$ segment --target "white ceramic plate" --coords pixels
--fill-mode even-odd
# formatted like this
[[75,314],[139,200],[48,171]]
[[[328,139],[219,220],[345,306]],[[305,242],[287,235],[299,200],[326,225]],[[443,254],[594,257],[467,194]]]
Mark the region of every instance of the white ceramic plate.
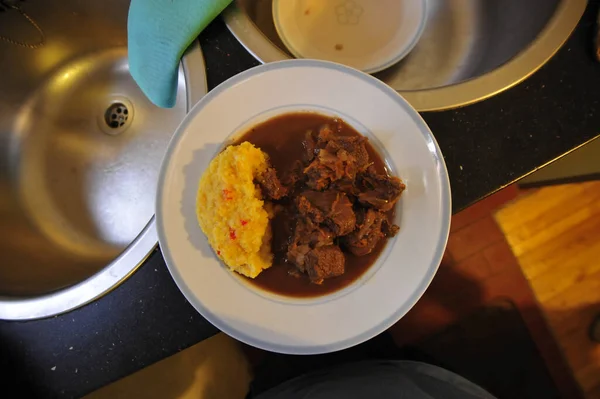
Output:
[[418,42],[425,26],[426,8],[425,0],[273,0],[273,20],[279,36],[294,57],[327,60],[344,64],[369,73],[380,71],[393,65],[406,56]]
[[[451,210],[449,181],[443,158],[432,134],[417,112],[395,91],[371,76],[339,64],[310,60],[290,60],[259,66],[244,72],[221,84],[197,103],[178,128],[170,144],[161,169],[156,205],[157,227],[161,249],[173,278],[187,299],[205,318],[227,334],[250,345],[271,351],[296,354],[313,354],[334,351],[355,345],[380,333],[400,319],[418,300],[432,279],[441,260],[448,236]],[[399,235],[389,241],[381,256],[365,275],[349,286],[330,295],[307,299],[286,298],[270,294],[248,285],[222,265],[211,249],[197,222],[195,208],[198,181],[210,161],[230,139],[245,132],[250,127],[274,116],[293,111],[313,111],[341,117],[368,138],[384,157],[392,172],[403,179],[407,186],[398,205],[396,222],[400,227]]]

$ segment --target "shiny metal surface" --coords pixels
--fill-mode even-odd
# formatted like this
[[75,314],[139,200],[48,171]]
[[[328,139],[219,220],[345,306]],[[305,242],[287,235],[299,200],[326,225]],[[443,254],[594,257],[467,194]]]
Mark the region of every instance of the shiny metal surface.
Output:
[[[481,100],[491,96],[521,81],[540,67],[557,51],[575,27],[586,6],[586,0],[428,0],[428,14],[425,30],[418,44],[406,58],[396,65],[375,75],[397,90],[419,111],[453,108]],[[292,58],[275,31],[273,20],[271,0],[237,0],[225,11],[224,18],[227,26],[247,50],[263,63]]]
[[157,242],[153,218],[156,186],[161,160],[174,130],[190,108],[206,93],[204,62],[198,42],[189,48],[180,67],[176,107],[162,110],[149,102],[129,74],[127,59],[127,15],[129,2],[122,0],[91,1],[87,0],[31,0],[18,4],[43,32],[45,43],[35,49],[13,43],[35,41],[37,32],[16,10],[10,9],[0,14],[0,37],[11,38],[0,43],[0,319],[26,319],[44,317],[64,312],[88,302],[110,290],[130,275],[155,247]]

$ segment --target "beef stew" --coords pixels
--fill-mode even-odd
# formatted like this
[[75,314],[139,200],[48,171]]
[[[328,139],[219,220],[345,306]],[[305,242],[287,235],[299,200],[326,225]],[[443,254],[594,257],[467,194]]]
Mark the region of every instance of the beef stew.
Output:
[[349,285],[363,274],[376,261],[388,239],[398,233],[398,227],[393,224],[395,205],[405,187],[398,177],[390,176],[381,157],[370,144],[367,139],[342,120],[315,113],[304,112],[281,115],[254,127],[240,137],[236,143],[248,141],[267,153],[272,167],[256,180],[266,201],[273,202],[276,214],[271,223],[273,234],[272,248],[274,255],[273,267],[265,270],[254,279],[247,279],[251,284],[271,292],[294,297],[309,297],[327,294]]

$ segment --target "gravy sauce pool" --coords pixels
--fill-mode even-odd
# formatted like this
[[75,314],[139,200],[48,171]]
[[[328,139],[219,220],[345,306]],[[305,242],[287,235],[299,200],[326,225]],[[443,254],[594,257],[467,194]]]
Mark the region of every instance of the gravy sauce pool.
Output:
[[[274,254],[274,261],[272,267],[263,271],[255,279],[239,276],[260,289],[286,296],[297,297],[315,297],[331,293],[347,286],[358,279],[377,260],[389,239],[382,239],[370,254],[359,257],[344,251],[345,259],[345,273],[341,276],[325,279],[322,285],[311,283],[308,276],[294,277],[288,273],[296,267],[286,262],[286,252],[289,239],[293,232],[294,223],[293,218],[286,212],[282,212],[271,221],[273,233],[272,249]],[[280,178],[286,176],[297,160],[302,160],[303,152],[303,141],[307,130],[317,130],[326,123],[339,128],[342,136],[361,136],[358,132],[341,120],[314,113],[306,113],[285,114],[268,120],[252,128],[238,139],[235,144],[247,141],[253,144],[269,155],[271,163]],[[370,159],[378,173],[386,174],[388,173],[382,158],[367,141],[366,146]],[[394,209],[388,213],[388,219],[393,220]],[[282,201],[283,206],[290,203]]]

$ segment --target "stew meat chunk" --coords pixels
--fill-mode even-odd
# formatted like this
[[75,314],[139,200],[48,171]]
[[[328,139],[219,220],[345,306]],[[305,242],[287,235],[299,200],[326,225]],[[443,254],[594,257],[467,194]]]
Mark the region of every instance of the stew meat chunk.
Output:
[[369,167],[366,171],[362,173],[358,176],[356,181],[358,189],[358,199],[361,204],[378,209],[382,211],[388,211],[393,207],[400,197],[405,188],[405,186],[398,177],[377,174],[373,167]]
[[303,142],[304,165],[296,166],[285,180],[286,187],[282,186],[274,173],[272,178],[266,173],[261,186],[273,198],[279,194],[294,193],[295,227],[287,249],[287,260],[302,272],[307,274],[312,282],[320,283],[325,279],[343,274],[345,269],[345,258],[342,248],[356,256],[363,256],[372,252],[382,238],[394,236],[400,228],[390,223],[385,212],[391,210],[406,186],[398,178],[377,173],[371,164],[365,144],[367,138],[360,136],[339,136],[327,124],[316,133],[308,131]]
[[303,147],[307,149],[307,157],[310,161],[309,165],[303,170],[307,177],[307,186],[316,190],[322,190],[328,188],[332,183],[337,182],[344,181],[349,183],[355,180],[356,174],[364,170],[368,167],[369,159],[368,153],[365,146],[366,138],[353,136],[349,137],[336,135],[329,126],[321,128],[316,139],[309,133]]
[[335,245],[327,245],[311,250],[306,256],[305,269],[312,282],[319,284],[326,278],[338,276],[343,274],[345,270],[345,257],[339,246]]
[[265,172],[258,177],[258,182],[262,190],[263,194],[266,198],[274,200],[278,200],[282,198],[287,195],[288,190],[280,181],[274,168],[267,168]]

